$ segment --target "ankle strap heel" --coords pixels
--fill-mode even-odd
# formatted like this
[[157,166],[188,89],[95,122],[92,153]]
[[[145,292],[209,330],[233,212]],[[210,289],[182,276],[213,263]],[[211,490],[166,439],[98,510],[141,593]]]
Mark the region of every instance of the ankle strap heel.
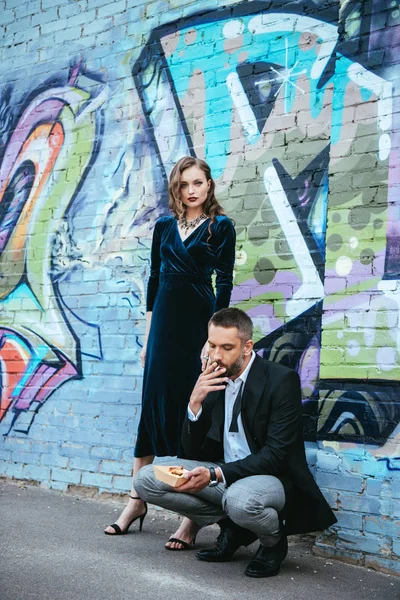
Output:
[[[142,530],[143,523],[148,511],[147,503],[144,501],[145,512],[141,515],[138,515],[132,518],[127,525],[127,526],[123,531],[117,523],[115,523],[109,526],[114,530],[113,533],[106,531],[103,532],[108,535],[123,535],[127,533],[130,527],[135,521],[139,520],[139,531],[143,531]],[[130,495],[130,498],[132,499],[143,500],[137,496],[135,497]]]

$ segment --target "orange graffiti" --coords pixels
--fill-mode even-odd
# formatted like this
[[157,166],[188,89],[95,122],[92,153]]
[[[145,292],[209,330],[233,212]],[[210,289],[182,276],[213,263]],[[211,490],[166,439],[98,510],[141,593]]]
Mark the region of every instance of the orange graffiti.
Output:
[[0,361],[2,377],[1,384],[2,382],[0,401],[0,421],[1,421],[13,400],[13,392],[21,379],[21,375],[26,371],[26,367],[29,361],[29,357],[22,347],[13,340],[8,338],[3,338],[4,342],[0,350]]

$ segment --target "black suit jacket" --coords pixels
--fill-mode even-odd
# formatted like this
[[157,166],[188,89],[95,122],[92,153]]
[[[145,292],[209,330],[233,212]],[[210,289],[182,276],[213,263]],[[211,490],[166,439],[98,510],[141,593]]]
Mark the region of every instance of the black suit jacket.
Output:
[[[301,391],[299,378],[296,372],[279,364],[264,360],[256,355],[245,384],[242,403],[242,421],[251,454],[243,459],[224,464],[222,468],[227,484],[230,485],[240,479],[253,475],[269,474],[278,477],[285,487],[286,501],[284,516],[286,523],[287,533],[303,533],[324,529],[337,521],[334,515],[310,473],[306,460],[301,423]],[[182,435],[183,457],[190,459],[209,461],[219,461],[224,459],[223,442],[224,412],[225,391],[210,393],[203,402],[203,411],[197,422],[192,422],[186,415]]]

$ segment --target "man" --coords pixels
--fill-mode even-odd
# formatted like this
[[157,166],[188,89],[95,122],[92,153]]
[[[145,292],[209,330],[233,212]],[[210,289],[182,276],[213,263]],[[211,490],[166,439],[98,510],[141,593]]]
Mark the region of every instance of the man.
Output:
[[[253,352],[253,329],[251,320],[241,309],[229,308],[215,312],[209,323],[208,339],[211,364],[200,375],[191,395],[182,435],[184,455],[178,462],[188,470],[188,481],[178,488],[173,488],[155,479],[152,466],[142,468],[135,479],[135,488],[142,499],[174,511],[191,519],[199,528],[218,522],[221,528],[215,548],[201,550],[196,555],[200,560],[218,562],[230,560],[241,545],[248,545],[258,538],[260,545],[256,555],[246,568],[245,575],[252,577],[269,577],[277,574],[287,553],[287,535],[323,529],[335,523],[336,519],[316,484],[307,466],[301,428],[301,397],[299,377],[296,372],[278,364],[262,359]],[[176,464],[176,460],[169,457],[162,462],[171,465]],[[184,546],[191,540],[181,540]]]

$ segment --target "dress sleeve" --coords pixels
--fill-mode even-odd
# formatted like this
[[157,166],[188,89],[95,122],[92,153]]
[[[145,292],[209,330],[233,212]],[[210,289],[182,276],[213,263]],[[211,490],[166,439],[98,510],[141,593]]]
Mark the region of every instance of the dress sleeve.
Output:
[[216,293],[215,312],[221,309],[229,307],[230,298],[233,285],[233,272],[235,257],[235,253],[236,233],[232,222],[227,216],[219,224],[217,235],[217,242],[216,265],[215,269],[216,273]]
[[150,276],[148,281],[147,290],[146,311],[148,312],[152,311],[158,289],[159,281],[159,274],[161,261],[160,252],[160,240],[161,242],[160,226],[159,222],[157,222],[154,229],[151,251],[151,263]]

